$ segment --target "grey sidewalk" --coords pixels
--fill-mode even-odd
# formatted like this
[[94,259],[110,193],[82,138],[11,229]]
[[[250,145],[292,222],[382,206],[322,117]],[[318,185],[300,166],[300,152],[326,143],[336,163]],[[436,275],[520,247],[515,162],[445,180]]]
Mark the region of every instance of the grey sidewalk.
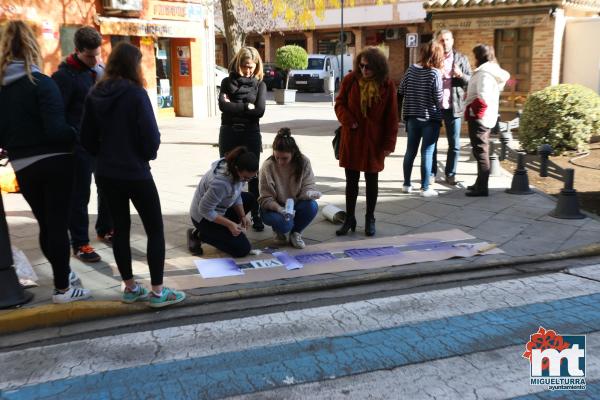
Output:
[[[416,194],[402,194],[402,164],[406,141],[405,135],[401,133],[394,153],[386,161],[386,167],[379,177],[380,186],[377,213],[377,237],[446,230],[457,228],[482,240],[496,243],[506,254],[485,257],[485,259],[508,260],[515,257],[545,254],[600,242],[600,221],[593,218],[578,220],[558,220],[547,215],[555,206],[554,200],[540,193],[524,196],[505,194],[504,189],[510,186],[511,176],[506,173],[490,180],[490,198],[466,198],[463,188],[473,183],[476,175],[476,162],[468,162],[470,147],[466,138],[461,140],[463,150],[458,167],[458,188],[436,183],[433,187],[441,192],[439,197],[425,199]],[[218,118],[202,121],[180,118],[160,121],[162,143],[157,160],[152,163],[152,170],[160,193],[166,233],[166,265],[165,284],[169,286],[169,277],[193,273],[193,258],[187,251],[185,233],[190,226],[188,209],[196,185],[213,160],[218,159]],[[269,100],[266,114],[262,121],[264,160],[270,153],[270,145],[277,130],[284,126],[290,127],[301,149],[311,160],[319,188],[324,194],[319,202],[320,208],[330,203],[344,209],[344,173],[333,157],[331,142],[333,131],[338,125],[331,104],[312,100],[323,100],[323,95],[301,95],[305,101],[280,107]],[[38,274],[40,287],[31,289],[36,298],[27,307],[50,303],[52,283],[50,266],[42,255],[37,240],[38,228],[27,204],[19,194],[3,194],[12,244],[25,252]],[[92,289],[95,300],[118,300],[122,288],[111,249],[95,240],[94,229],[96,206],[94,195],[90,205],[90,235],[92,243],[103,259],[100,263],[86,264],[72,258],[72,267],[80,276],[85,287]],[[326,220],[319,214],[303,235],[308,244],[364,238],[364,181],[361,188],[357,210],[358,231],[345,237],[335,237],[336,226]],[[135,271],[144,277],[148,274],[145,259],[146,237],[137,215],[132,215],[132,245]],[[268,227],[263,233],[250,232],[249,237],[257,249],[270,245],[272,234]],[[447,141],[442,133],[439,143],[439,162],[444,163]],[[415,187],[419,187],[419,157],[417,157],[412,176]],[[211,246],[204,245],[205,256],[219,255]],[[445,265],[455,265],[457,260],[448,260]]]

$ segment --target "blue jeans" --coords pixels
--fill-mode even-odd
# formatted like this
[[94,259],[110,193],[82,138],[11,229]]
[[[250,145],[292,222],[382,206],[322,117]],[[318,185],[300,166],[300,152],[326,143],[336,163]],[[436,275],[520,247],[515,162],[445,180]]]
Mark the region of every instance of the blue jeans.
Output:
[[429,178],[431,173],[433,154],[436,142],[439,136],[441,122],[436,120],[421,121],[416,118],[409,118],[407,124],[407,147],[403,162],[404,180],[404,186],[410,186],[412,170],[415,158],[422,138],[423,143],[421,146],[421,188],[426,191],[429,187]]
[[[452,110],[443,110],[442,112],[448,143],[448,150],[445,171],[445,175],[448,177],[456,175],[457,165],[460,152],[460,139],[461,125],[462,121],[461,117],[455,117]],[[433,156],[432,167],[432,174],[437,176],[437,142],[436,144]]]
[[301,232],[309,225],[316,215],[318,211],[318,206],[315,200],[297,200],[294,205],[295,215],[293,219],[286,220],[281,213],[269,210],[261,209],[261,213],[264,224],[271,226],[275,232],[281,233],[296,232]]

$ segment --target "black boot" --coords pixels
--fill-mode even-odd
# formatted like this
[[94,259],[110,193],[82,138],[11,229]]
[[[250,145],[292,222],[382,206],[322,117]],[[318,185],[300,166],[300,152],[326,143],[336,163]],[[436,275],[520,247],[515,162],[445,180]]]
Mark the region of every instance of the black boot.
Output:
[[262,221],[262,219],[258,210],[256,211],[252,211],[251,216],[252,214],[252,222],[253,222],[252,226],[254,231],[258,232],[262,232],[264,229],[264,225]]
[[354,232],[355,232],[356,228],[356,220],[355,216],[349,216],[347,215],[345,220],[344,223],[340,229],[336,230],[336,235],[338,236],[342,236],[347,234],[350,229]]
[[374,215],[370,214],[372,215],[367,214],[365,217],[365,235],[368,236],[374,236],[376,232]]
[[199,231],[191,228],[187,230],[187,242],[188,250],[194,255],[203,255],[203,250],[201,246],[201,241],[199,237]]

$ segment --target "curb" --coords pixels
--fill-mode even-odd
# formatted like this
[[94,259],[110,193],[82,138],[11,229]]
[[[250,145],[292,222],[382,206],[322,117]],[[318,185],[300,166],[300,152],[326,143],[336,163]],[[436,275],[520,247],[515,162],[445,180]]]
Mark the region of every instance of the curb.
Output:
[[[512,267],[523,273],[546,271],[548,272],[562,270],[565,266],[542,266],[538,265],[527,268],[526,264],[530,264],[596,256],[600,256],[600,244],[593,244],[569,250],[541,255],[515,257],[507,260],[485,261],[459,264],[448,267],[439,263],[413,264],[385,267],[386,269],[395,268],[391,271],[369,272],[360,275],[344,276],[272,285],[263,286],[237,289],[221,292],[194,296],[188,294],[188,299],[178,307],[190,307],[205,304],[252,298],[321,290],[406,279],[445,274]],[[59,305],[53,304],[10,310],[0,314],[0,335],[41,328],[56,327],[97,319],[115,317],[157,311],[142,304],[124,304],[119,301],[86,301]]]
[[149,308],[141,304],[124,304],[119,301],[88,301],[86,302],[78,302],[66,304],[49,304],[28,308],[21,308],[7,311],[0,314],[0,334],[15,333],[33,329],[58,326],[95,319],[120,316],[137,313]]

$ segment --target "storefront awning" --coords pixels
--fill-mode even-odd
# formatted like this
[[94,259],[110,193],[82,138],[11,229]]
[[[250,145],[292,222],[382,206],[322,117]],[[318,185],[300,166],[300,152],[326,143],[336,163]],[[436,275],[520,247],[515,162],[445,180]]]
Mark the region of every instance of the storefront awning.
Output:
[[428,0],[423,3],[423,7],[428,11],[435,12],[439,12],[459,10],[477,10],[498,9],[511,8],[548,6],[565,7],[570,7],[587,11],[600,11],[600,0]]

